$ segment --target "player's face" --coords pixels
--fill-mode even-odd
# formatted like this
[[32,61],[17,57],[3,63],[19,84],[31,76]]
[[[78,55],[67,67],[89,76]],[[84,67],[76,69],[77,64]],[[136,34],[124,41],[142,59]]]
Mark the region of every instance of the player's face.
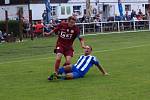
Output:
[[75,20],[70,20],[69,22],[68,20],[68,25],[69,27],[73,27],[75,24]]
[[92,51],[90,47],[86,47],[84,50],[85,55],[87,55],[91,54]]

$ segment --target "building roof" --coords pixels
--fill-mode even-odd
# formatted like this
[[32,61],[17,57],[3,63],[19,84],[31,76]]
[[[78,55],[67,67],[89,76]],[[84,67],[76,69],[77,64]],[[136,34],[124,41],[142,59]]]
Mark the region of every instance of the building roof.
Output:
[[[9,5],[13,5],[24,4],[28,4],[29,2],[33,4],[37,4],[44,3],[45,0],[10,0],[10,4],[6,4]],[[50,0],[51,3],[66,3],[70,0]],[[5,0],[0,0],[0,5],[5,5]]]
[[9,0],[10,3],[9,4],[5,4],[5,0],[0,0],[0,5],[11,5],[24,4],[28,4],[29,0]]
[[[67,3],[69,1],[67,0],[50,0],[51,3]],[[32,4],[33,3],[44,3],[44,0],[30,0]]]

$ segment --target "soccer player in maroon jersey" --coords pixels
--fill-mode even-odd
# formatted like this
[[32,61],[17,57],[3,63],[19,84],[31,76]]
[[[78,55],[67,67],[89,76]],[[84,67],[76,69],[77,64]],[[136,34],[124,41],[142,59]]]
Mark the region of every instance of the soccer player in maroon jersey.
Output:
[[80,29],[75,25],[76,19],[75,17],[71,16],[68,18],[68,22],[64,23],[60,23],[55,29],[48,33],[44,33],[47,35],[49,35],[55,32],[56,33],[57,31],[58,35],[58,39],[56,45],[56,49],[54,51],[56,54],[56,59],[54,67],[55,65],[55,72],[57,75],[60,64],[62,56],[64,55],[66,60],[64,65],[63,66],[72,64],[71,63],[71,59],[73,56],[73,51],[74,53],[73,47],[73,43],[76,38],[78,38],[81,44],[82,48],[86,48],[86,46],[85,46],[83,38],[80,37]]

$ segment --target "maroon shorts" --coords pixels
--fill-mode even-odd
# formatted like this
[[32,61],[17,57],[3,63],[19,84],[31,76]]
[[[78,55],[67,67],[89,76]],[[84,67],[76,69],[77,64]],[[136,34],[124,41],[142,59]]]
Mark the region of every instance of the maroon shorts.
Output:
[[55,48],[54,53],[57,53],[55,54],[60,53],[62,53],[66,58],[66,56],[70,56],[73,57],[74,51],[72,47],[66,47],[60,46],[56,46],[56,50]]

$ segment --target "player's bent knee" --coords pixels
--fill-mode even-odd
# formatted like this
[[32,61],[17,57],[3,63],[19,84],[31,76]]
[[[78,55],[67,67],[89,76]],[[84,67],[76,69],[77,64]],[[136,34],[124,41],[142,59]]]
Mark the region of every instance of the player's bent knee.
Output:
[[58,53],[57,53],[56,57],[59,58],[61,58],[63,55],[64,54]]

